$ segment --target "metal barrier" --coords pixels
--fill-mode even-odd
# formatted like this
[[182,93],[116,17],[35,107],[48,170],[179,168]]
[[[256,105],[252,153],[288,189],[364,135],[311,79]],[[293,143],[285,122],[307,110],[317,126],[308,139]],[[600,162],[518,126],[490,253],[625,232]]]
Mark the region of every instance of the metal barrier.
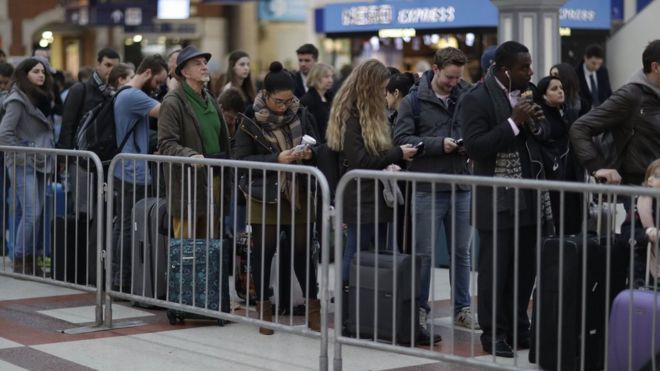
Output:
[[[660,191],[650,188],[483,177],[364,170],[348,172],[339,182],[336,193],[335,250],[335,267],[335,308],[334,369],[342,370],[342,344],[348,344],[488,369],[523,369],[521,348],[530,348],[529,359],[544,369],[636,369],[639,365],[631,360],[640,346],[647,352],[649,363],[660,348],[660,341],[655,340],[657,291],[635,290],[635,261],[641,250],[646,257],[646,247],[633,213],[625,213],[640,195],[654,200],[654,215],[660,215]],[[423,261],[435,262],[439,231],[442,223],[448,233],[446,244],[450,252],[450,299],[448,304],[435,297],[435,270]],[[632,298],[642,292],[656,299],[646,309],[646,318],[652,319],[652,339],[633,340],[643,335],[638,327],[641,298]],[[424,285],[430,285],[428,292],[429,310],[449,315],[450,326],[424,321]],[[480,316],[478,322],[463,328],[457,327],[459,304]],[[475,271],[480,269],[477,304],[472,290],[476,273],[468,273],[472,285],[465,282],[465,272]],[[479,234],[479,265],[474,258],[466,268],[464,254],[476,255],[475,236]],[[400,238],[403,226],[412,229],[410,241]],[[628,310],[624,320],[614,320],[623,306]],[[627,335],[623,345],[619,344],[622,325]],[[345,224],[348,228],[346,247],[342,243]],[[461,305],[461,296],[467,289],[469,298]],[[437,334],[442,335],[443,341],[434,343]],[[619,219],[628,215],[622,228]],[[429,326],[428,334],[422,335],[424,326]],[[421,341],[429,343],[424,349],[419,346]],[[430,268],[427,278],[419,277]],[[469,216],[464,213],[467,199]],[[615,212],[625,206],[623,214]],[[620,367],[623,358],[628,365]]]
[[[120,154],[114,158],[109,167],[108,194],[115,202],[108,202],[106,222],[106,294],[105,319],[106,327],[112,327],[112,299],[123,299],[146,305],[168,308],[168,316],[173,324],[179,319],[199,317],[217,319],[221,325],[227,321],[247,323],[260,326],[265,333],[276,330],[321,338],[319,369],[327,369],[328,325],[328,248],[321,248],[320,283],[320,303],[316,298],[316,264],[315,245],[328,246],[329,190],[325,177],[315,167],[255,162],[163,156]],[[287,289],[293,291],[295,281],[290,270],[295,271],[306,300],[305,311],[296,317],[293,294],[283,303],[282,280],[292,279]],[[232,276],[236,287],[243,286],[237,294],[246,299],[239,307],[229,308],[229,262],[234,264]],[[278,255],[274,262],[279,289],[271,292],[268,284],[270,265],[267,260],[276,250]],[[309,330],[307,326],[314,327],[314,317],[320,321],[320,332]],[[239,199],[244,196],[246,216],[242,217]],[[241,220],[247,220],[249,226],[242,230]],[[275,297],[274,307],[269,306],[271,296]],[[272,322],[266,320],[272,310]],[[257,303],[257,313],[250,307]]]
[[67,287],[96,293],[95,326],[103,324],[102,311],[103,294],[102,275],[102,254],[103,208],[97,205],[104,205],[103,192],[103,169],[99,158],[92,152],[72,150],[46,149],[31,147],[0,146],[3,156],[1,196],[2,254],[5,258],[0,265],[0,274],[8,276]]

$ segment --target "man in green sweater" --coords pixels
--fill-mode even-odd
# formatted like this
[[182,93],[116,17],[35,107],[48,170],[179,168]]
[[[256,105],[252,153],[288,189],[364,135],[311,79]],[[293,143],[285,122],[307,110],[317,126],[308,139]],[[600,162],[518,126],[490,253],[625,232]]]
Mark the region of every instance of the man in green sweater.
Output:
[[[229,134],[218,104],[206,89],[206,85],[210,80],[207,64],[211,57],[210,53],[200,52],[191,45],[181,50],[177,59],[176,73],[181,79],[181,84],[174,90],[168,93],[162,103],[158,126],[159,154],[166,155],[199,158],[230,158]],[[229,203],[222,203],[225,210],[219,210],[220,186],[221,177],[225,182],[229,180],[227,176],[221,176],[219,171],[215,171],[212,185],[207,184],[207,172],[211,170],[205,167],[182,172],[181,166],[173,166],[171,175],[166,172],[168,195],[175,237],[194,237],[188,235],[188,220],[194,221],[193,235],[197,238],[218,238],[219,221],[228,208]],[[188,218],[187,212],[189,184],[194,188],[191,193],[193,218]],[[214,205],[213,216],[213,228],[206,228],[210,210],[209,205]],[[215,203],[208,200],[209,186],[211,185]],[[208,236],[208,231],[214,231],[214,236]],[[223,189],[229,192],[231,188],[226,185]],[[192,178],[189,182],[188,173]]]

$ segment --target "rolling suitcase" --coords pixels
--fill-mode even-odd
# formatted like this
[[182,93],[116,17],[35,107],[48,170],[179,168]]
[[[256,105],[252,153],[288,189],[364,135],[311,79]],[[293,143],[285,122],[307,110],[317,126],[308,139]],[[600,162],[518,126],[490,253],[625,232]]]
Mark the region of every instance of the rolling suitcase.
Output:
[[[653,290],[654,285],[649,285],[649,278],[651,274],[650,265],[652,264],[651,251],[653,244],[649,242],[647,249],[645,284],[648,289],[625,290],[616,297],[613,304],[609,321],[608,354],[608,371],[628,370],[629,362],[633,370],[653,369],[653,358],[660,352],[660,293]],[[660,369],[660,359],[656,359],[655,369]],[[631,341],[631,348],[627,347]]]
[[[227,313],[230,311],[228,275],[229,248],[223,246],[222,240],[190,239],[171,239],[170,243],[168,288],[169,292],[169,301]],[[167,315],[171,324],[175,324],[177,320],[192,319],[209,319],[209,318],[176,310],[168,310]],[[218,320],[219,325],[224,325],[224,321]]]
[[[168,301],[228,313],[230,312],[229,285],[228,279],[230,252],[229,244],[223,244],[223,240],[211,239],[171,238],[169,244]],[[215,319],[178,310],[168,309],[167,314],[170,324],[174,324],[185,319]],[[188,201],[187,205],[188,227],[188,236],[192,236],[192,203],[190,191],[192,187],[191,172],[188,168]],[[223,326],[226,321],[218,319],[218,325]],[[208,220],[215,220],[212,212]]]
[[[376,338],[390,342],[393,340],[400,344],[410,344],[416,339],[418,330],[418,313],[416,299],[419,295],[419,269],[422,258],[400,253],[383,252],[379,253],[363,251],[360,255],[359,264],[357,253],[352,261],[348,289],[348,314],[346,318],[345,327],[350,335],[358,335],[362,338]],[[412,277],[414,260],[417,277]]]
[[88,270],[88,255],[96,257],[95,244],[87,241],[89,225],[86,214],[78,214],[77,219],[75,215],[56,216],[54,224],[50,224],[49,228],[54,228],[51,232],[54,240],[54,249],[52,257],[52,273],[54,278],[59,281],[63,281],[85,285],[95,283],[88,280],[88,275],[95,278],[95,271]]
[[[586,369],[602,369],[604,365],[606,302],[606,277],[607,251],[605,238],[587,236],[586,253],[586,283],[584,287],[586,293],[585,324],[581,323],[583,284],[583,238],[579,235],[566,235],[563,240],[563,266],[560,271],[560,238],[551,236],[545,239],[541,248],[541,266],[538,275],[537,290],[541,290],[539,302],[535,292],[533,296],[534,304],[530,334],[530,345],[529,360],[533,363],[537,361],[541,368],[552,370],[578,370],[581,366],[581,343],[585,341],[585,358],[584,363]],[[626,287],[626,250],[618,247],[613,239],[611,245],[610,293],[609,298],[610,303],[616,294]],[[561,326],[561,365],[557,366],[559,326]],[[536,331],[539,331],[540,353],[536,358]],[[562,276],[562,308],[559,308],[560,291],[559,280]],[[559,321],[560,309],[562,317],[561,325]],[[585,338],[581,338],[583,326]],[[537,318],[537,307],[540,313]]]
[[133,208],[133,238],[137,243],[133,245],[134,250],[132,254],[133,260],[132,264],[134,277],[133,282],[133,294],[151,298],[164,299],[166,295],[167,283],[167,263],[168,229],[167,203],[165,199],[152,197],[148,197],[137,202]]

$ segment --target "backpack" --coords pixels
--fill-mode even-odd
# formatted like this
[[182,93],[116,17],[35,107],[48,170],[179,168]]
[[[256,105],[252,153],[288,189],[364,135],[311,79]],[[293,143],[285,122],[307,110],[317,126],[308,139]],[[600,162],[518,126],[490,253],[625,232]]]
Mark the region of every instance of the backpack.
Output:
[[128,140],[135,130],[137,123],[134,124],[122,140],[118,147],[117,143],[114,110],[114,104],[117,97],[120,93],[129,87],[123,87],[111,98],[99,104],[83,115],[76,131],[74,144],[76,149],[94,152],[102,162],[108,162],[112,160],[114,156],[120,153]]

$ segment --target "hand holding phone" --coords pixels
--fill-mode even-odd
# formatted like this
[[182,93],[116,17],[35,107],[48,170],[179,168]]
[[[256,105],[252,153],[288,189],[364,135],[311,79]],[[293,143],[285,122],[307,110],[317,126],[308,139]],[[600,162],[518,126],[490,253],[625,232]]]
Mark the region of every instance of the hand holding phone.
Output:
[[424,143],[425,142],[421,141],[415,145],[414,146],[415,149],[417,149],[417,151],[413,157],[414,158],[419,156],[423,153],[424,149]]

